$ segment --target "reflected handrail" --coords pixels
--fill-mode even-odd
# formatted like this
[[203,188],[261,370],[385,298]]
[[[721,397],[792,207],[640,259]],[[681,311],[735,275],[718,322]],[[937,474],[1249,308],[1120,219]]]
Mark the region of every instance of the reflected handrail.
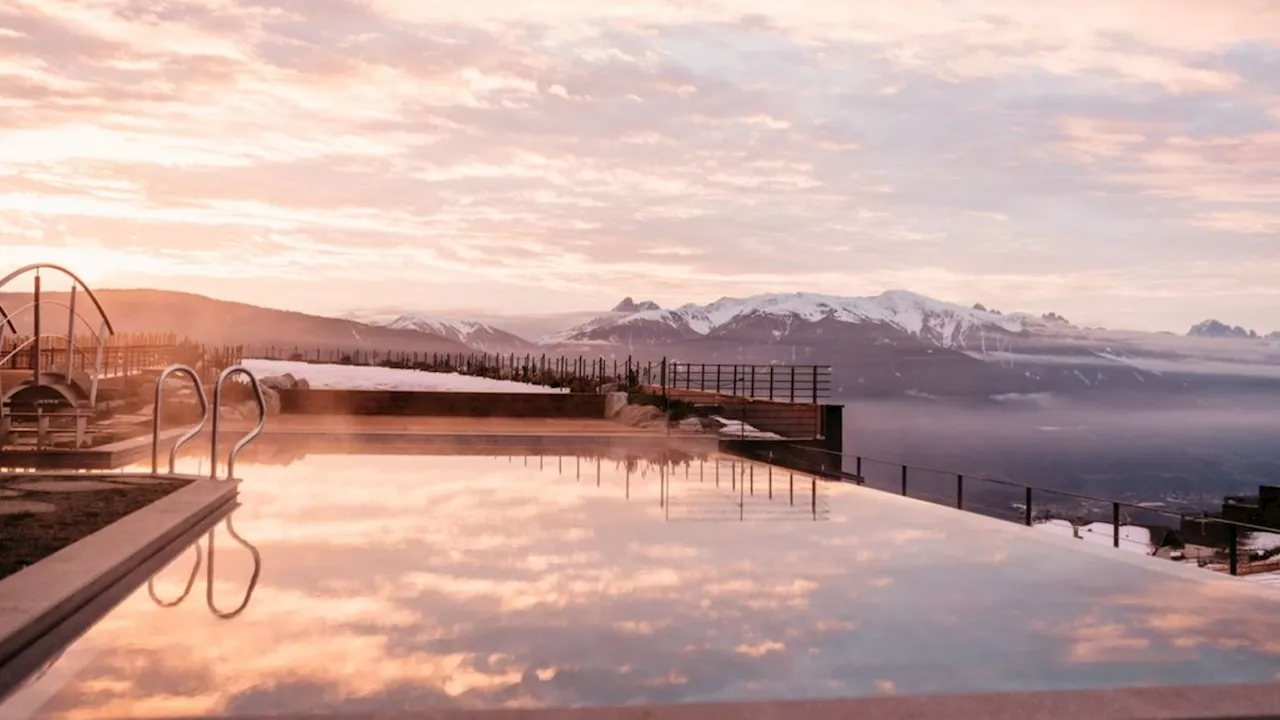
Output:
[[247,541],[236,532],[232,523],[232,519],[229,515],[225,521],[226,528],[231,537],[248,550],[253,558],[253,571],[242,602],[235,610],[228,612],[219,610],[214,601],[214,530],[209,531],[209,560],[207,566],[206,597],[207,604],[210,610],[216,617],[226,620],[233,619],[244,611],[251,600],[261,573],[261,555],[257,548]]
[[178,439],[170,450],[168,470],[169,474],[175,474],[177,454],[180,448],[202,431],[208,419],[209,403],[199,377],[195,370],[185,365],[176,364],[166,367],[157,380],[155,390],[153,423],[152,463],[151,474],[157,476],[162,408],[162,394],[164,381],[171,375],[176,374],[189,376],[195,386],[201,409],[201,417],[196,425]]
[[243,365],[234,365],[221,372],[214,387],[210,478],[218,481],[217,468],[219,427],[222,389],[225,381],[234,374],[243,374],[248,378],[260,413],[259,421],[251,431],[234,445],[228,457],[227,470],[227,480],[234,480],[234,460],[241,450],[261,434],[265,426],[267,415],[266,400],[256,376]]
[[196,541],[192,548],[196,551],[196,560],[182,593],[176,600],[170,601],[161,600],[155,590],[154,586],[156,575],[152,576],[148,581],[147,586],[149,597],[159,606],[165,608],[175,607],[183,602],[190,593],[203,563],[203,552],[199,541]]
[[[218,607],[214,597],[215,551],[215,539],[216,527],[210,529],[207,536],[208,544],[208,562],[203,564],[206,569],[206,603],[211,613],[219,619],[229,620],[241,615],[250,603],[261,575],[262,565],[261,553],[254,545],[246,540],[236,531],[229,515],[224,521],[227,531],[233,539],[248,550],[253,560],[253,570],[242,601],[234,610],[224,611]],[[182,593],[175,601],[163,601],[154,590],[154,582],[159,573],[148,580],[148,594],[157,607],[172,608],[181,605],[190,595],[202,564],[203,551],[198,540],[194,546],[197,552],[197,561],[188,578]]]

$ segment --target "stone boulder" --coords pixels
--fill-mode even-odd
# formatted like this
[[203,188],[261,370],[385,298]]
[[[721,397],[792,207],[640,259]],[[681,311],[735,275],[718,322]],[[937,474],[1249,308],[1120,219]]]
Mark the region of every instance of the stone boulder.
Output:
[[643,405],[625,405],[618,413],[615,418],[618,422],[631,427],[646,428],[663,427],[667,425],[666,415],[663,411],[653,406]]
[[615,419],[623,408],[627,407],[628,403],[628,397],[626,393],[622,392],[609,392],[605,398],[605,419]]
[[284,375],[263,377],[258,380],[259,385],[265,389],[269,388],[275,390],[288,390],[297,389],[299,380],[290,373],[285,373]]
[[261,387],[267,409],[267,416],[278,415],[281,413],[281,401],[280,396],[276,389],[269,387]]

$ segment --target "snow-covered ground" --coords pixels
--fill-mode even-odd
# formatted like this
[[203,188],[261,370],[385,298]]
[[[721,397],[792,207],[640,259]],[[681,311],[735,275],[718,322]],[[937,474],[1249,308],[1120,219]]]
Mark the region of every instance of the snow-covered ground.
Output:
[[[1109,523],[1097,522],[1075,528],[1070,521],[1061,519],[1052,519],[1034,524],[1036,529],[1067,537],[1077,537],[1087,542],[1108,546],[1113,546],[1114,526]],[[1153,549],[1149,530],[1144,527],[1122,525],[1120,529],[1120,549],[1147,555],[1151,554]]]
[[711,417],[722,426],[719,434],[723,437],[761,439],[784,439],[783,436],[770,432],[761,430],[741,421],[728,419],[718,416]]
[[304,379],[315,389],[388,390],[453,392],[524,393],[552,394],[568,392],[566,389],[549,388],[517,382],[453,374],[367,366],[352,366],[333,364],[313,364],[301,362],[257,359],[245,359],[242,364],[259,378],[289,374],[299,379]]

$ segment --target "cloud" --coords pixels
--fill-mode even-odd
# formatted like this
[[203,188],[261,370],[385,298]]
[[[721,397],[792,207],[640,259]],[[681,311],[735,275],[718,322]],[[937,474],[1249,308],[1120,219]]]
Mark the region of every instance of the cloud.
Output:
[[[917,0],[874,7],[833,2],[557,3],[553,9],[523,0],[477,4],[388,0],[139,2],[128,0],[23,0],[0,12],[0,229],[6,256],[46,253],[44,227],[66,227],[63,243],[124,254],[102,274],[107,284],[166,284],[217,294],[232,268],[263,280],[237,299],[327,311],[361,304],[365,279],[380,274],[404,281],[380,286],[382,304],[510,305],[551,310],[608,303],[621,287],[669,303],[772,290],[870,293],[895,284],[942,297],[1107,320],[1116,297],[1076,291],[1100,273],[1131,274],[1130,294],[1156,293],[1193,263],[1218,262],[1242,290],[1266,291],[1246,269],[1273,256],[1259,239],[1276,228],[1280,202],[1273,190],[1280,108],[1273,70],[1280,66],[1280,9],[1261,1],[1210,9],[1191,0],[1090,1],[1045,9],[1010,0]],[[1197,322],[1207,312],[1258,326],[1262,311],[1186,294],[1169,308],[1133,307],[1125,319],[1140,326]],[[449,298],[424,300],[420,284],[447,282]],[[142,259],[163,249],[166,269]],[[1048,279],[1056,294],[1025,292]],[[978,287],[995,274],[1018,281]],[[345,279],[347,293],[321,283]]]

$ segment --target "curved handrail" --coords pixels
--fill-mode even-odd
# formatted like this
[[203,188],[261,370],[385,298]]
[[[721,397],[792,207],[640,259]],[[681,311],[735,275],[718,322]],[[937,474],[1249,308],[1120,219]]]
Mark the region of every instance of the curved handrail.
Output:
[[111,334],[115,334],[114,328],[111,323],[107,314],[99,301],[87,284],[78,276],[68,269],[59,265],[50,263],[36,263],[19,268],[0,279],[0,288],[17,277],[33,270],[46,269],[56,270],[68,276],[84,290],[94,304]]
[[261,573],[261,555],[257,548],[240,536],[234,529],[231,516],[228,516],[225,521],[227,531],[234,539],[249,551],[253,559],[253,571],[244,597],[240,605],[234,610],[228,612],[219,610],[214,602],[214,530],[209,531],[209,560],[207,566],[206,595],[206,602],[211,612],[220,619],[228,620],[234,618],[240,614],[247,608],[257,584]]
[[0,329],[1,331],[6,324],[11,329],[14,334],[18,333],[16,326],[13,322],[9,313],[5,310],[4,306],[0,303],[0,317],[4,322],[0,323]]
[[152,460],[151,474],[158,475],[159,448],[162,408],[162,393],[164,381],[172,374],[180,374],[188,376],[195,386],[201,409],[201,417],[198,423],[186,433],[179,438],[170,450],[168,470],[169,474],[175,474],[177,453],[182,446],[201,432],[208,418],[209,404],[198,375],[195,370],[185,365],[176,364],[166,367],[157,380],[155,389],[153,427]]
[[[20,313],[38,306],[36,302],[30,302],[11,313],[6,313],[3,307],[0,305],[0,317],[9,321],[9,326],[17,333],[16,327],[13,326],[12,318]],[[101,336],[93,327],[87,319],[80,312],[75,312],[74,316],[89,329],[91,336],[100,343],[104,341]],[[42,299],[40,304],[45,304],[52,305],[66,309],[69,311],[75,310],[71,304],[56,300]],[[59,335],[55,337],[65,337]]]
[[226,379],[237,373],[245,375],[249,379],[260,413],[259,421],[251,431],[234,445],[228,457],[227,472],[227,480],[234,479],[234,463],[236,457],[242,449],[260,435],[265,426],[267,415],[266,401],[256,376],[243,365],[234,365],[221,372],[214,387],[210,479],[218,480],[217,470],[219,428],[222,388]]
[[183,591],[177,599],[172,601],[164,601],[159,598],[154,588],[155,574],[147,582],[148,594],[156,605],[165,608],[175,607],[183,602],[190,593],[203,563],[203,552],[198,539],[192,547],[196,552],[196,562],[189,576]]
[[[12,358],[17,355],[20,351],[36,342],[37,337],[33,336],[18,345],[7,355],[0,357],[0,366],[6,363]],[[38,339],[58,339],[66,337],[62,335],[44,333],[40,335]],[[78,346],[74,349],[87,357],[90,357],[89,352],[81,347]]]

